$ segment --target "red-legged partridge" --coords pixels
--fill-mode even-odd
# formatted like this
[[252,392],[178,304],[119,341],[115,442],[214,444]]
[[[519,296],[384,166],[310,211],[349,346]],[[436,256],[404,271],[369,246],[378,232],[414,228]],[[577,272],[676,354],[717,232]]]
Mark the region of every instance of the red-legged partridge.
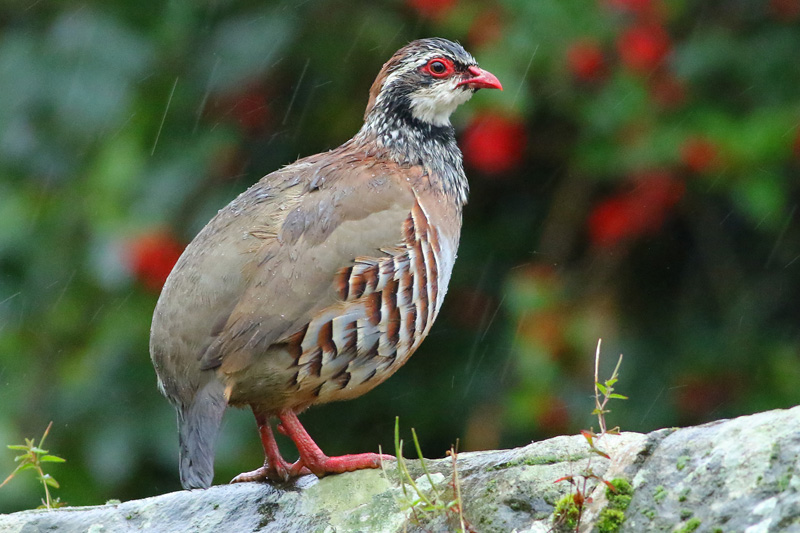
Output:
[[[150,347],[161,390],[178,409],[181,481],[185,488],[209,487],[213,477],[214,444],[225,407],[251,407],[256,417],[266,457],[263,468],[236,477],[233,481],[282,480],[310,472],[318,476],[378,466],[382,457],[374,453],[326,457],[301,426],[296,414],[315,404],[356,398],[384,381],[404,364],[429,332],[444,299],[455,258],[468,187],[449,117],[457,106],[467,101],[478,88],[502,88],[496,77],[477,66],[475,59],[458,44],[439,38],[417,40],[399,50],[382,68],[370,90],[363,126],[351,140],[328,152],[307,157],[267,175],[220,211],[188,246],[164,285],[153,318]],[[269,422],[273,416],[280,420],[279,430],[294,440],[301,458],[291,465],[281,457]]]

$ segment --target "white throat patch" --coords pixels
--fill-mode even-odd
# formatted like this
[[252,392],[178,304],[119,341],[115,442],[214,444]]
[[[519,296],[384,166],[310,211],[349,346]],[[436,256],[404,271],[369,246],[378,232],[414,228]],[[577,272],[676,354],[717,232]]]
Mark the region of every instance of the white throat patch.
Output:
[[456,87],[461,79],[454,77],[445,84],[436,84],[424,89],[417,90],[410,95],[410,104],[412,115],[419,120],[437,126],[446,126],[450,124],[450,116],[458,106],[469,100],[475,92],[469,89],[460,89]]

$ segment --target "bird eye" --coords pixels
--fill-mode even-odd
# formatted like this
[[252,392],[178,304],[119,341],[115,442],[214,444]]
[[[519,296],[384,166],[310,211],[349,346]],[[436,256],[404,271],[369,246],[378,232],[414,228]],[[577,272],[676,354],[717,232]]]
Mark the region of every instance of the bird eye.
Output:
[[444,63],[440,61],[435,61],[430,64],[430,68],[433,73],[436,74],[443,74],[447,69]]
[[424,69],[433,76],[439,78],[445,77],[453,72],[454,68],[451,62],[442,58],[430,60]]

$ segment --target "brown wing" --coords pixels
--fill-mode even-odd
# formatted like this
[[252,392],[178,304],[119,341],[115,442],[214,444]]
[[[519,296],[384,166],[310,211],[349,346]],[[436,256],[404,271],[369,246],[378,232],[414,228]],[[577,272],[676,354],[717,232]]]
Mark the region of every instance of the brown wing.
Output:
[[[251,251],[243,267],[246,283],[227,316],[213,332],[214,338],[200,357],[203,370],[221,366],[226,375],[247,368],[255,357],[263,354],[274,344],[288,341],[291,336],[302,330],[322,311],[343,302],[336,284],[344,270],[364,261],[373,262],[386,257],[403,242],[403,224],[412,210],[415,199],[409,183],[395,178],[401,170],[393,163],[374,161],[368,166],[358,160],[345,160],[334,167],[318,163],[300,169],[300,181],[316,187],[295,198],[278,225],[267,222],[258,233],[263,242]],[[253,217],[275,217],[272,213],[255,211]]]
[[351,266],[342,269],[336,274],[334,285],[337,295],[336,303],[314,313],[310,322],[286,340],[286,349],[292,359],[287,367],[291,374],[286,390],[292,395],[291,406],[302,408],[309,404],[352,398],[369,390],[393,374],[417,348],[432,326],[444,291],[440,292],[440,264],[444,258],[439,243],[439,234],[432,226],[418,197],[403,223],[402,245],[383,251],[382,257],[358,257]]

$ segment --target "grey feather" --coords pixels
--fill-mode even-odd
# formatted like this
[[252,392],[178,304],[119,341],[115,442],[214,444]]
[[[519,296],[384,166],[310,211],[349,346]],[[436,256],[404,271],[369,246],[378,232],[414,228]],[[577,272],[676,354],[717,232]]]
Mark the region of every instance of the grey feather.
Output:
[[199,390],[190,404],[184,408],[178,410],[180,469],[181,484],[185,489],[206,488],[210,486],[213,480],[214,470],[214,449],[223,413],[227,405],[224,396],[223,384],[214,377]]

